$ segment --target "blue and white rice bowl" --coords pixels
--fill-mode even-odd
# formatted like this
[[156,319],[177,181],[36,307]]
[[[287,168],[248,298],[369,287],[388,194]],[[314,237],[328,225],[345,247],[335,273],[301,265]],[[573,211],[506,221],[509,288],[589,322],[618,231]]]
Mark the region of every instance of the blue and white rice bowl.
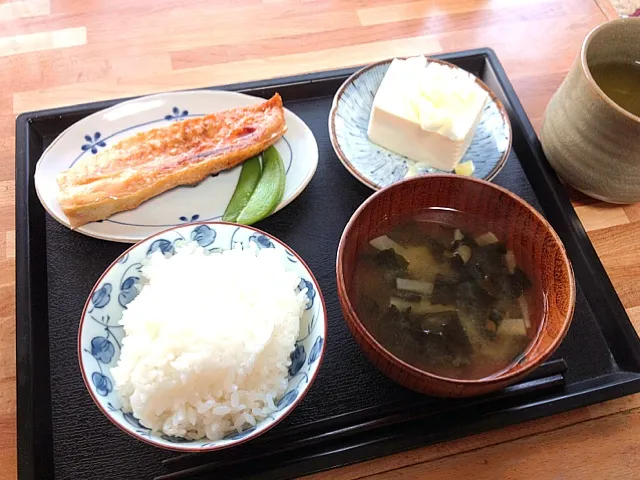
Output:
[[[284,419],[303,398],[316,376],[324,354],[327,330],[326,305],[318,284],[309,268],[295,252],[276,238],[255,228],[222,222],[204,222],[175,227],[152,236],[134,245],[117,258],[102,275],[93,288],[83,310],[78,332],[78,355],[83,379],[92,398],[103,413],[118,427],[134,437],[147,443],[170,450],[196,452],[218,450],[245,442],[262,434]],[[287,271],[293,272],[301,279],[299,289],[307,289],[307,303],[300,321],[300,332],[291,353],[291,364],[288,369],[288,384],[284,394],[275,400],[276,411],[253,426],[240,432],[234,431],[219,440],[213,441],[207,438],[192,440],[165,435],[145,427],[132,413],[123,411],[123,405],[116,391],[111,369],[116,366],[120,355],[124,332],[119,322],[126,307],[138,293],[143,263],[154,252],[158,251],[171,256],[180,245],[195,242],[207,251],[214,252],[236,248],[275,249]]]

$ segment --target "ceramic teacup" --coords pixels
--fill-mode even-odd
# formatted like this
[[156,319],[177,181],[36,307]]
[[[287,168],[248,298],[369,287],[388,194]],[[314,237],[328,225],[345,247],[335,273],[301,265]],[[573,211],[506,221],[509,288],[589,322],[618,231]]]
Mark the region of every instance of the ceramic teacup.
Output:
[[565,80],[552,98],[546,110],[541,133],[541,140],[544,152],[553,167],[561,178],[581,192],[598,199],[614,203],[628,203],[640,201],[640,117],[622,108],[606,95],[593,78],[591,67],[609,62],[631,63],[640,61],[640,18],[623,18],[598,26],[587,35],[580,52]]

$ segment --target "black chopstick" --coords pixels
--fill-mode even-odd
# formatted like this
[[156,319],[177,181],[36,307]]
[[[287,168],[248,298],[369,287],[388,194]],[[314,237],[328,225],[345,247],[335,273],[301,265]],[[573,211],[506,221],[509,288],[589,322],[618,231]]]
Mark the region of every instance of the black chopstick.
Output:
[[[296,438],[302,434],[306,436],[313,436],[328,431],[340,430],[348,426],[374,419],[384,417],[406,411],[420,408],[426,406],[432,407],[441,402],[453,403],[458,402],[467,403],[471,400],[439,400],[433,397],[425,397],[426,400],[422,400],[408,404],[404,402],[396,402],[381,406],[376,406],[307,423],[289,428],[272,431],[267,436],[251,441],[252,447],[257,448],[262,444],[272,445],[280,440],[287,440],[292,437]],[[496,394],[480,397],[483,401],[509,397],[521,391],[520,385],[529,381],[557,374],[566,373],[567,367],[563,358],[547,362],[530,374],[524,381],[509,387]],[[184,454],[164,460],[163,463],[167,468],[171,468],[176,464],[195,459],[196,463],[200,463],[208,456],[218,456],[220,452]],[[227,450],[225,457],[229,457]]]
[[[385,418],[392,415],[425,407],[432,408],[439,403],[445,402],[449,405],[469,402],[471,400],[439,400],[432,397],[424,397],[428,399],[408,404],[404,402],[396,402],[388,404],[382,408],[379,406],[371,407],[354,412],[339,415],[292,427],[271,432],[266,436],[252,441],[251,446],[256,450],[263,444],[272,445],[281,440],[287,440],[300,437],[302,433],[306,437],[312,437],[330,431],[336,431],[341,430],[349,426],[364,423],[374,419]],[[529,385],[528,381],[566,372],[567,367],[564,359],[558,359],[544,364],[533,372],[525,381],[507,388],[496,394],[480,397],[483,403],[489,400],[507,398],[519,393],[523,390],[522,385]],[[170,458],[163,461],[164,466],[170,469],[177,464],[199,464],[210,456],[219,456],[220,452],[212,452],[210,453],[190,453]],[[225,458],[229,459],[231,451],[225,451]]]
[[[383,413],[378,406],[273,432],[250,443],[252,450],[260,453],[251,455],[242,447],[222,452],[196,453],[177,456],[163,461],[166,468],[175,472],[155,478],[158,480],[173,480],[211,471],[226,465],[232,465],[239,459],[246,461],[248,456],[253,460],[260,459],[274,455],[338,440],[358,434],[453,411],[467,409],[495,401],[501,401],[518,396],[544,391],[564,385],[564,374],[567,368],[563,359],[546,362],[524,381],[506,388],[498,393],[472,399],[456,400],[436,400],[430,397],[428,401],[415,402],[411,404],[393,403]],[[277,450],[261,448],[263,444],[278,445]]]

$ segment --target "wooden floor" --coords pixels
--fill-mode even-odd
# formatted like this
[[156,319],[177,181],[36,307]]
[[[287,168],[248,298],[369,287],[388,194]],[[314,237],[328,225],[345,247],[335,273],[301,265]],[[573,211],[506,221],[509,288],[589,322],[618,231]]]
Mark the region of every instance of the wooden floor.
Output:
[[[565,76],[586,32],[616,14],[606,0],[355,0],[351,1],[275,0],[140,0],[133,2],[117,0],[0,0],[0,470],[2,478],[16,478],[14,211],[14,119],[19,112],[123,96],[265,78],[366,63],[393,56],[441,52],[489,46],[498,53],[536,129],[550,97]],[[640,479],[640,394],[553,417],[340,469],[314,476],[333,480],[358,478],[395,479],[435,478],[440,479]],[[640,254],[636,246],[640,231],[640,205],[612,206],[575,196],[578,212],[632,319],[640,326]]]

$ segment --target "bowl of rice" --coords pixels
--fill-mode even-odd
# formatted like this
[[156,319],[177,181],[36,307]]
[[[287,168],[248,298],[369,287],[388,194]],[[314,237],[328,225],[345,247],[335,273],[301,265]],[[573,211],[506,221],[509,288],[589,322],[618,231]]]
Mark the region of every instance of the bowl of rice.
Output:
[[90,395],[103,413],[118,427],[136,438],[162,448],[192,452],[217,450],[245,442],[267,431],[287,416],[302,399],[316,377],[324,353],[327,327],[325,303],[317,281],[304,261],[285,244],[266,233],[250,227],[220,222],[203,222],[172,228],[137,243],[117,258],[97,281],[87,300],[79,326],[78,353],[81,372]]

